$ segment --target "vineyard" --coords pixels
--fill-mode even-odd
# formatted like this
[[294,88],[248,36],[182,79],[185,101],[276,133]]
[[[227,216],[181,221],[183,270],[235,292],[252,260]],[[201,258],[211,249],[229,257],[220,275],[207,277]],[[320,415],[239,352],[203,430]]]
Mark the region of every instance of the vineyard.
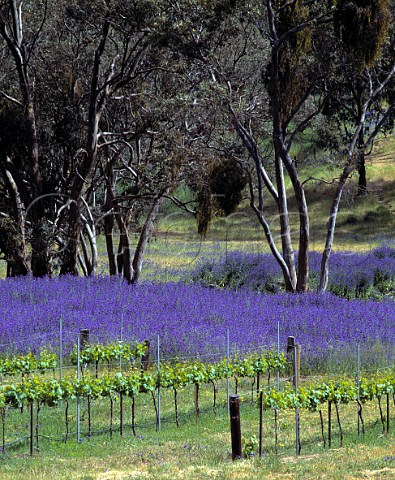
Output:
[[[222,400],[226,392],[239,393],[242,402],[252,405],[257,419],[260,413],[270,411],[274,419],[274,447],[277,452],[279,445],[279,415],[285,412],[298,410],[318,413],[322,445],[332,446],[332,412],[334,408],[341,446],[343,442],[343,431],[340,408],[354,405],[360,431],[365,434],[364,407],[370,402],[376,402],[378,419],[382,426],[382,433],[390,431],[390,404],[395,401],[395,371],[390,369],[378,374],[351,380],[343,378],[324,380],[305,379],[296,390],[289,373],[292,369],[289,360],[284,353],[270,350],[241,357],[224,358],[217,362],[209,363],[198,361],[174,361],[147,365],[143,360],[146,353],[146,343],[127,344],[117,343],[103,345],[87,345],[80,351],[76,346],[68,360],[77,367],[77,371],[61,379],[55,377],[58,371],[58,355],[44,351],[37,356],[30,354],[4,358],[0,362],[0,374],[3,380],[0,392],[0,407],[2,427],[1,448],[4,456],[23,440],[30,442],[30,454],[39,450],[41,417],[45,408],[55,411],[56,423],[60,425],[63,418],[63,428],[59,426],[59,438],[66,443],[73,435],[70,425],[75,423],[75,405],[80,418],[82,403],[86,411],[87,421],[82,431],[79,417],[77,428],[77,440],[88,439],[98,430],[93,421],[92,406],[105,402],[107,410],[108,425],[104,430],[112,436],[116,430],[123,436],[127,426],[134,437],[142,419],[136,407],[136,399],[142,396],[150,398],[155,422],[155,430],[161,429],[160,395],[172,396],[173,422],[180,427],[180,417],[179,392],[190,391],[189,405],[184,405],[182,410],[193,414],[198,422],[200,411],[199,393],[204,390],[204,404],[207,409],[209,395],[213,415],[223,406],[223,401],[218,402],[219,390],[222,389]],[[24,435],[11,441],[19,413],[21,415],[29,415],[28,427]],[[246,441],[247,455],[256,454],[258,445],[253,448]],[[323,411],[327,418],[328,430],[326,436]],[[130,403],[127,415],[125,405],[128,398]],[[45,416],[54,416],[46,410]],[[131,423],[125,421],[126,416]]]

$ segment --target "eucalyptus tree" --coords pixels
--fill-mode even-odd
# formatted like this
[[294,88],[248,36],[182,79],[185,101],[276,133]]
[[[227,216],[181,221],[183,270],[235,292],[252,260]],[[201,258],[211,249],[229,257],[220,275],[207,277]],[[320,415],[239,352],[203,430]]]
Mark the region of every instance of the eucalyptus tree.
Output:
[[[104,221],[108,224],[115,218],[122,234],[118,258],[118,271],[130,280],[137,279],[146,242],[164,195],[171,190],[186,156],[180,132],[176,103],[170,104],[176,86],[169,87],[173,77],[182,75],[171,55],[166,55],[168,30],[173,21],[168,3],[152,1],[100,3],[75,1],[50,4],[45,1],[5,1],[1,2],[0,33],[4,41],[3,58],[4,75],[1,79],[1,122],[11,127],[10,117],[18,121],[19,142],[5,129],[0,140],[2,211],[2,230],[12,242],[4,242],[0,247],[12,265],[14,274],[28,273],[27,242],[32,245],[31,266],[34,275],[50,274],[53,266],[60,262],[60,273],[77,273],[79,264],[85,274],[95,273],[97,261],[95,230],[98,220],[92,210],[92,199],[99,189],[106,190]],[[126,256],[130,254],[127,240],[130,212],[144,208],[149,210],[133,264],[136,275],[132,276]],[[163,106],[160,101],[162,87],[164,98]],[[114,172],[117,181],[110,180]]]
[[[307,102],[323,75],[319,59],[314,56],[312,41],[321,24],[330,21],[331,12],[323,2],[310,2],[307,6],[300,1],[284,2],[268,2],[264,4],[257,2],[231,2],[230,11],[218,30],[210,28],[223,2],[209,2],[207,9],[212,12],[212,17],[206,20],[205,36],[201,32],[203,28],[195,28],[196,33],[189,37],[194,48],[193,52],[202,72],[206,73],[205,82],[216,86],[218,99],[216,106],[227,118],[226,125],[231,125],[231,129],[225,127],[214,148],[228,155],[235,155],[250,174],[250,203],[263,229],[266,239],[282,270],[287,291],[306,291],[308,284],[309,219],[304,189],[290,151],[295,135],[303,131],[310,121],[322,109],[323,99],[317,95],[317,102],[310,107]],[[285,186],[285,170],[290,177],[299,213],[299,244],[298,269],[295,263],[295,255],[292,242],[287,193]],[[266,216],[264,196],[266,190],[277,205],[281,234],[281,252],[277,245]],[[231,133],[232,129],[241,140],[246,152],[252,160],[251,165],[244,152],[240,155],[233,141],[231,147],[224,145]],[[229,32],[233,33],[232,42],[225,34]]]
[[130,95],[142,95],[140,79],[158,68],[150,53],[158,47],[158,32],[155,24],[158,20],[160,12],[160,3],[147,1],[145,2],[115,2],[110,6],[106,4],[92,4],[88,2],[76,2],[67,9],[72,26],[71,31],[85,32],[84,45],[89,41],[94,44],[93,56],[83,89],[87,99],[85,115],[87,124],[85,145],[80,150],[78,164],[71,185],[68,206],[68,230],[60,273],[77,273],[78,244],[81,232],[81,197],[86,189],[86,185],[98,160],[99,138],[102,125],[110,99],[115,99],[116,93],[127,88]]
[[13,105],[2,104],[0,115],[0,190],[0,252],[7,263],[7,276],[26,275],[30,268],[28,260],[25,224],[25,210],[24,203],[28,194],[24,189],[22,195],[19,188],[24,186],[18,175],[18,169],[26,169],[26,152],[24,146],[24,122],[20,112],[15,109]]
[[[383,39],[388,38],[387,2],[383,0],[351,2],[284,0],[262,2],[197,2],[194,9],[188,7],[188,16],[183,20],[187,26],[178,38],[188,46],[187,54],[193,56],[206,90],[216,90],[216,101],[212,110],[221,133],[216,137],[212,134],[206,145],[226,155],[233,154],[250,174],[250,204],[262,227],[270,248],[283,272],[286,290],[302,292],[308,290],[308,257],[310,237],[309,214],[304,181],[290,152],[297,138],[302,138],[309,128],[314,129],[334,93],[335,84],[330,81],[343,67],[345,63],[342,57],[348,38],[352,39],[348,48],[357,56],[357,46],[359,41],[365,45],[359,52],[371,51],[364,68],[371,87],[362,105],[361,113],[348,128],[352,131],[346,153],[337,152],[344,168],[337,185],[330,212],[323,259],[320,287],[324,291],[329,258],[332,247],[339,204],[346,181],[359,165],[358,137],[373,102],[384,106],[383,93],[393,78],[393,55],[385,75],[375,75],[372,70],[384,47]],[[298,245],[297,261],[293,245],[295,240],[291,226],[286,176],[290,179],[293,197],[297,207],[298,227],[296,238]],[[279,246],[267,217],[266,195],[271,196],[277,206],[281,241]],[[230,136],[230,123],[253,163],[239,152]],[[213,28],[218,11],[225,12],[220,29]],[[381,119],[365,144],[369,144],[383,125]],[[191,15],[203,7],[206,16],[197,14],[192,28]],[[344,16],[351,3],[357,4],[350,9],[347,21]],[[389,119],[393,106],[389,105],[385,118]],[[367,35],[367,29],[372,32],[380,30],[377,35]],[[342,91],[351,88],[346,84],[342,84]],[[232,30],[233,36],[227,35]]]
[[[358,123],[366,99],[371,88],[381,80],[385,78],[391,68],[391,63],[394,53],[394,45],[389,28],[391,16],[391,9],[388,1],[362,2],[344,2],[339,2],[335,17],[335,26],[332,43],[334,48],[332,55],[336,56],[336,67],[331,75],[326,79],[328,90],[330,94],[324,110],[323,124],[320,132],[322,140],[321,147],[325,147],[323,141],[328,140],[328,147],[333,152],[338,151],[352,140],[353,130],[352,126]],[[389,133],[393,127],[393,112],[386,107],[393,105],[394,82],[387,82],[384,89],[371,103],[367,112],[364,127],[360,129],[357,143],[357,147],[360,151],[357,169],[358,175],[358,195],[364,195],[367,191],[365,156],[369,154],[369,149],[362,149],[366,141],[380,122],[381,133]],[[329,136],[330,132],[334,132],[331,142]]]
[[365,155],[379,133],[393,126],[393,120],[395,109],[395,99],[393,94],[395,86],[395,38],[389,34],[390,28],[394,29],[394,11],[390,9],[391,3],[386,0],[356,0],[352,2],[340,1],[337,6],[334,22],[338,45],[337,50],[344,55],[345,60],[337,62],[337,77],[329,102],[335,103],[337,112],[344,112],[341,121],[342,130],[346,132],[346,151],[344,167],[338,180],[330,211],[325,245],[322,257],[319,290],[324,291],[328,285],[329,260],[334,238],[337,215],[344,187],[349,177],[357,170],[360,176],[359,183],[359,191],[364,192],[366,188]]
[[[2,84],[9,86],[8,91],[2,90],[2,98],[13,105],[17,117],[23,119],[23,123],[25,154],[23,160],[13,158],[12,152],[7,151],[7,139],[3,138],[4,149],[1,155],[3,186],[13,204],[14,214],[9,217],[9,221],[13,223],[14,230],[18,231],[18,238],[20,263],[25,265],[21,269],[17,268],[16,273],[21,273],[27,270],[26,261],[20,257],[25,255],[24,251],[25,236],[26,211],[29,207],[29,217],[31,221],[31,267],[35,275],[41,276],[49,273],[47,246],[44,237],[45,220],[47,213],[44,203],[36,200],[46,192],[43,184],[42,167],[39,155],[39,146],[35,97],[34,58],[40,43],[41,33],[47,17],[47,2],[45,1],[39,6],[33,3],[28,4],[26,13],[31,22],[26,29],[22,17],[22,2],[14,0],[0,2],[0,35],[4,41],[3,64],[7,68],[3,71]],[[14,115],[6,106],[3,112],[10,116]],[[38,10],[33,12],[33,6]],[[15,164],[19,162],[19,169]]]
[[[101,131],[98,150],[103,151],[100,162],[105,190],[105,201],[103,211],[103,218],[110,274],[122,274],[129,283],[138,282],[142,266],[144,252],[161,205],[165,197],[170,197],[174,189],[187,174],[191,167],[189,149],[182,131],[185,107],[189,103],[185,99],[182,86],[183,70],[178,63],[174,65],[168,55],[167,69],[160,69],[143,80],[140,95],[128,95],[127,89],[122,96],[122,108],[116,99],[114,109],[109,105],[107,118],[115,122],[109,132]],[[115,222],[119,233],[118,253],[114,252]],[[137,241],[132,248],[131,232],[137,232]]]

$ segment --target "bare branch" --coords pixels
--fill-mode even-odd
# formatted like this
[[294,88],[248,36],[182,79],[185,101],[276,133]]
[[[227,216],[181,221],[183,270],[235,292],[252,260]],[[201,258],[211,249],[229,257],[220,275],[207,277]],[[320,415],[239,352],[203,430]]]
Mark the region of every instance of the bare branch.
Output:
[[23,106],[22,102],[21,102],[15,98],[2,91],[0,91],[0,95],[1,95],[8,100],[9,100],[17,105],[21,107]]

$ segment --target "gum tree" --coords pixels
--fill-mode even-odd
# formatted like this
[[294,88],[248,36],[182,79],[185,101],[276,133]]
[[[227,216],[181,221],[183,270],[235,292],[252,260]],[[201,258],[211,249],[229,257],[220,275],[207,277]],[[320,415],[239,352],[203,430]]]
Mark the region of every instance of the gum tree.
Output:
[[[166,37],[173,21],[167,4],[155,1],[102,3],[80,2],[58,2],[48,7],[47,2],[9,0],[0,3],[0,32],[3,40],[2,63],[5,71],[1,78],[0,121],[4,126],[0,140],[1,210],[1,230],[6,239],[0,247],[8,262],[10,274],[25,274],[31,269],[34,276],[50,274],[54,266],[60,265],[60,272],[76,274],[79,267],[86,274],[94,273],[97,265],[96,236],[95,228],[100,220],[100,203],[106,190],[104,217],[108,239],[112,240],[111,221],[115,220],[121,232],[117,271],[130,281],[139,275],[144,249],[164,195],[173,187],[182,158],[179,148],[181,144],[180,122],[175,121],[177,106],[169,100],[179,86],[175,84],[170,88],[172,76],[182,74],[166,52]],[[138,209],[147,214],[132,267],[128,234],[130,212]],[[29,242],[32,247],[31,266],[27,254]],[[114,258],[113,248],[109,247],[109,259]],[[92,209],[94,195],[97,203],[96,212]],[[163,106],[159,100],[163,94]]]
[[[4,180],[4,187],[13,203],[14,214],[10,218],[15,220],[15,228],[18,232],[20,267],[16,268],[15,274],[26,273],[27,268],[26,263],[21,257],[25,255],[23,246],[26,240],[25,224],[26,220],[26,209],[29,209],[29,217],[31,224],[31,266],[33,273],[37,276],[43,276],[49,273],[48,251],[44,232],[47,213],[44,202],[36,201],[43,195],[45,188],[43,184],[42,165],[40,161],[35,94],[35,78],[33,66],[34,56],[39,46],[43,27],[46,21],[47,13],[47,4],[45,0],[38,10],[37,17],[32,19],[30,27],[25,30],[22,18],[22,2],[17,0],[9,0],[0,3],[0,35],[4,42],[8,55],[4,58],[5,64],[12,65],[16,71],[15,79],[16,83],[9,93],[2,91],[2,96],[14,106],[16,110],[20,110],[23,119],[24,139],[26,150],[24,167],[27,171],[26,173],[16,168],[12,155],[3,151],[2,162],[2,176]],[[6,73],[3,78],[10,80]]]
[[395,59],[394,55],[395,45],[394,39],[389,36],[389,28],[391,21],[390,3],[385,0],[357,0],[353,2],[339,1],[334,20],[339,55],[343,54],[346,61],[339,61],[336,71],[337,77],[329,102],[335,102],[337,111],[346,110],[341,122],[348,135],[347,149],[344,167],[338,180],[330,211],[325,246],[322,257],[319,291],[323,291],[327,288],[329,271],[329,260],[334,238],[337,215],[344,187],[348,179],[355,171],[359,171],[359,191],[366,192],[365,156],[378,134],[393,122],[395,103],[393,93],[395,82]]
[[[337,183],[329,218],[321,277],[321,290],[325,290],[329,257],[332,247],[339,204],[345,184],[360,163],[358,139],[366,119],[366,113],[374,102],[384,107],[383,93],[393,78],[393,56],[385,75],[374,75],[371,69],[383,51],[384,41],[388,39],[387,21],[382,19],[387,7],[385,1],[355,2],[357,14],[344,23],[344,10],[351,2],[283,0],[274,1],[268,0],[262,4],[255,2],[205,2],[207,19],[201,14],[191,35],[186,27],[180,38],[190,46],[188,55],[193,55],[199,74],[204,77],[206,93],[210,88],[218,94],[211,110],[215,116],[215,123],[220,132],[216,137],[213,133],[204,146],[225,155],[234,155],[250,174],[250,204],[260,223],[271,250],[282,270],[285,286],[288,291],[303,292],[309,288],[308,259],[310,237],[308,204],[306,200],[305,185],[291,152],[296,141],[314,132],[334,91],[336,85],[330,81],[341,71],[345,72],[342,54],[346,48],[346,38],[352,38],[354,43],[348,46],[350,52],[363,37],[364,48],[360,52],[370,51],[369,62],[365,62],[364,73],[369,80],[370,88],[364,98],[360,113],[346,128],[352,131],[345,156],[337,152],[338,158],[342,157],[343,171]],[[267,195],[271,196],[277,208],[281,245],[278,245],[267,216]],[[286,177],[291,181],[291,195],[296,204],[298,219],[297,232],[292,231],[289,192],[286,188]],[[231,9],[224,16],[223,26],[216,30],[212,28],[214,14],[226,6]],[[230,136],[229,121],[244,147],[244,152],[240,152]],[[365,149],[384,125],[381,120],[364,144]],[[394,105],[390,104],[383,117],[390,117]],[[372,31],[382,29],[375,35],[367,35],[366,23]],[[294,249],[295,233],[298,244],[297,261]],[[345,92],[351,88],[345,81],[340,88]],[[233,39],[223,37],[233,30]],[[382,8],[382,14],[376,12],[376,8]],[[354,57],[359,56],[355,47]]]

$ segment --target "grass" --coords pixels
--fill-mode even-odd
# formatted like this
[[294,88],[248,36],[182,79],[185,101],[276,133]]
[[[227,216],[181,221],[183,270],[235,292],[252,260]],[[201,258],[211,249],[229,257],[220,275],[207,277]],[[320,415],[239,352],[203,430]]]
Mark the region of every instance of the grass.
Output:
[[[390,136],[379,141],[366,161],[368,185],[367,196],[357,196],[357,175],[353,177],[346,186],[341,202],[335,236],[334,249],[366,251],[380,244],[384,238],[392,237],[395,230],[395,163],[393,159],[395,148],[395,137]],[[327,163],[313,166],[300,166],[299,171],[302,182],[311,177],[315,178],[305,183],[306,196],[310,214],[311,249],[322,251],[325,241],[326,225],[334,192],[335,186],[327,183],[340,175],[341,170],[335,166],[329,169]],[[214,218],[204,244],[220,242],[228,243],[230,248],[243,249],[246,241],[251,242],[260,251],[268,251],[262,228],[245,200],[235,213],[225,218]],[[184,239],[197,242],[195,221],[192,217],[180,212],[175,212],[161,216],[157,230],[156,242],[163,240],[169,244]],[[266,201],[267,220],[275,237],[279,238],[278,215],[277,209],[268,194]],[[297,238],[299,228],[297,208],[291,192],[289,179],[287,179],[291,226]]]

